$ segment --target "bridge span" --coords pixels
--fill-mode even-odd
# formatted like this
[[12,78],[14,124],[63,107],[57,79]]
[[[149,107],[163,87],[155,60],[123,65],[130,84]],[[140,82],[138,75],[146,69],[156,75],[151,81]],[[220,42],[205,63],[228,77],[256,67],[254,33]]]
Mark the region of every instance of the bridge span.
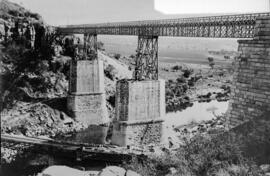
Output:
[[71,25],[60,27],[58,28],[59,32],[69,34],[73,33],[76,34],[83,34],[87,33],[89,34],[112,35],[137,35],[162,36],[185,37],[199,37],[222,38],[254,38],[254,32],[256,19],[262,17],[270,16],[270,13],[255,13],[251,14],[243,14],[231,15],[215,16],[201,17],[187,18],[169,19],[155,20],[135,21],[125,22],[105,23],[93,24]]

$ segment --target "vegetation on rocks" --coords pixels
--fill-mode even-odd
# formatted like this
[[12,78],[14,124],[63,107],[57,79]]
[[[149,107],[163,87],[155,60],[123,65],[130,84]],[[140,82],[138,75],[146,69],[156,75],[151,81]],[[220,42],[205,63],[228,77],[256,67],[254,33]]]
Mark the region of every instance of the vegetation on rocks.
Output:
[[190,88],[194,86],[195,82],[201,78],[199,75],[192,75],[193,71],[191,68],[179,66],[180,65],[172,66],[172,70],[177,71],[181,71],[181,75],[175,80],[168,80],[166,83],[166,88],[165,86],[166,94],[166,110],[169,111],[173,111],[182,110],[190,106],[192,106],[192,103],[189,97],[186,93]]
[[1,0],[0,3],[0,18],[6,20],[14,18],[22,18],[26,17],[27,18],[31,18],[37,20],[42,20],[42,18],[39,14],[31,12],[22,7],[15,3],[10,2],[6,0]]
[[[19,36],[14,33],[5,40],[1,45],[1,60],[2,64],[0,76],[3,83],[1,87],[1,109],[7,107],[11,107],[15,100],[20,97],[16,96],[17,93],[23,91],[31,97],[27,98],[47,98],[44,95],[54,91],[54,87],[57,86],[64,87],[64,85],[58,85],[62,81],[56,80],[52,80],[51,77],[57,77],[52,69],[52,65],[53,47],[55,40],[55,33],[48,28],[43,26],[43,21],[36,21],[34,24],[36,32],[35,41],[35,47],[31,48],[29,46],[30,39],[24,36]],[[28,18],[23,20],[16,18],[16,23],[23,21],[22,23],[33,23],[33,20]],[[13,27],[14,22],[8,20],[9,25]],[[12,30],[18,30],[16,27]],[[42,33],[41,28],[44,29]],[[33,95],[34,92],[37,95]],[[62,89],[61,91],[66,91]]]
[[135,170],[142,175],[148,176],[157,175],[171,175],[188,176],[186,175],[195,176],[209,176],[213,175],[220,176],[240,176],[244,175],[261,176],[265,175],[268,170],[263,171],[259,166],[264,163],[269,163],[269,148],[270,144],[268,139],[270,128],[268,114],[265,114],[260,118],[246,123],[238,127],[231,131],[227,131],[222,128],[208,131],[207,133],[200,133],[187,137],[183,138],[183,144],[175,151],[169,151],[162,156],[149,158],[148,159],[135,157],[133,159],[130,163],[126,163],[125,167],[129,169]]

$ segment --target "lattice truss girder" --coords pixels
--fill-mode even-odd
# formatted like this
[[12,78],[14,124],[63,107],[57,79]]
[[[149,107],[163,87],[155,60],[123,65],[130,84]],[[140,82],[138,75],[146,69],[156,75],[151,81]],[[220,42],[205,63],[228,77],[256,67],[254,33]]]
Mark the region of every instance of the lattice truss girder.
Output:
[[188,18],[176,19],[154,20],[126,22],[116,23],[106,23],[83,25],[75,25],[68,27],[58,28],[61,33],[90,33],[93,31],[98,34],[119,35],[138,35],[161,36],[173,36],[196,37],[203,37],[226,38],[253,38],[254,34],[256,19],[262,17],[270,16],[270,13],[259,13],[255,14],[245,14],[203,17]]
[[135,69],[134,76],[135,80],[157,80],[158,78],[158,37],[156,36],[138,36],[138,41],[137,52],[135,60]]
[[84,46],[83,51],[84,59],[89,60],[97,59],[98,55],[97,46],[97,35],[95,34],[91,34],[85,33],[84,36]]

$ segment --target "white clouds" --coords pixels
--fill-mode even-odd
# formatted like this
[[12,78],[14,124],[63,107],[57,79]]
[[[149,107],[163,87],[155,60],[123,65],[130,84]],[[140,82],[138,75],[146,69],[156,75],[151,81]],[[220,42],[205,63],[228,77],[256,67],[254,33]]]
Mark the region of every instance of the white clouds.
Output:
[[240,13],[265,12],[270,10],[269,4],[269,0],[155,0],[155,8],[159,11],[166,14],[178,14],[199,13]]

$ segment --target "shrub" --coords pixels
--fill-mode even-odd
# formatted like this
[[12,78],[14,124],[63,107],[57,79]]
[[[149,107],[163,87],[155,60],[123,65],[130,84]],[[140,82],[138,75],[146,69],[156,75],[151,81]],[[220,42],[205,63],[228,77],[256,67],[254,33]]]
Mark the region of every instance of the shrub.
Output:
[[182,66],[178,65],[176,65],[171,68],[173,71],[177,71],[182,69]]
[[37,13],[32,13],[31,12],[30,17],[36,19],[37,20],[41,20],[43,18]]
[[118,60],[120,59],[121,55],[119,54],[114,54],[114,58]]
[[207,60],[208,58],[209,66],[213,69],[215,64],[214,59],[213,57],[208,57]]
[[131,56],[130,54],[130,58],[134,59],[135,57],[136,56],[132,54]]
[[133,170],[140,174],[144,176],[162,176],[166,175],[171,167],[176,167],[177,163],[176,162],[173,158],[175,158],[173,156],[169,154],[166,154],[159,157],[149,158],[145,157],[141,157],[133,156],[131,160],[132,161],[126,162],[124,163],[123,167],[127,169]]
[[112,80],[116,79],[115,78],[116,73],[117,71],[114,66],[110,65],[108,65],[104,70],[104,72],[105,76]]
[[183,70],[183,75],[186,79],[187,78],[193,73],[193,70],[191,69],[187,69],[189,68]]
[[100,41],[97,42],[97,48],[100,50],[104,50],[102,51],[106,50],[104,48],[104,43]]
[[29,17],[33,18],[37,20],[41,20],[43,18],[37,13],[33,13],[28,11],[27,10],[24,14],[25,17]]
[[15,17],[21,16],[21,13],[19,11],[15,10],[9,10],[8,13],[9,14]]
[[176,81],[178,83],[183,84],[187,82],[185,78],[186,77],[181,76],[177,78]]
[[257,175],[263,175],[260,169],[256,166],[252,160],[245,157],[241,148],[243,142],[236,133],[232,132],[216,131],[216,133],[212,135],[198,135],[190,139],[184,139],[184,145],[180,146],[175,154],[166,153],[161,157],[157,157],[150,159],[146,159],[142,160],[138,159],[133,159],[131,163],[124,166],[126,167],[135,170],[143,175],[166,175],[169,171],[169,167],[174,167],[177,171],[176,175],[180,175],[184,176],[188,175],[197,176],[206,176],[222,174],[226,175]]
[[24,87],[30,90],[37,90],[45,93],[52,86],[50,82],[44,78],[44,74],[49,72],[51,67],[52,69],[51,63],[53,51],[51,46],[54,41],[54,34],[49,34],[46,38],[42,43],[43,43],[42,47],[38,47],[34,49],[30,49],[26,46],[15,41],[11,41],[5,44],[5,48],[2,49],[3,57],[4,58],[2,61],[4,65],[8,65],[5,70],[1,75],[1,79],[5,86],[1,86],[1,109],[10,105],[12,105],[16,98],[20,98],[15,96],[19,87]]

